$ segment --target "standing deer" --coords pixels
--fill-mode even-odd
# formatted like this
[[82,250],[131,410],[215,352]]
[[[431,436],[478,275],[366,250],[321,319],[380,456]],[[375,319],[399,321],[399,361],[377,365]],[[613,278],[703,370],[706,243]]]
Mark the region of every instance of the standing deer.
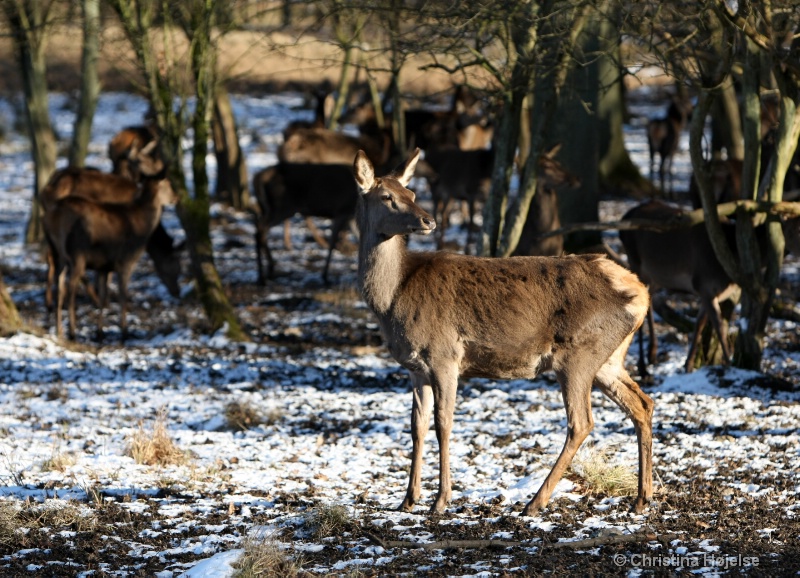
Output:
[[[298,213],[306,217],[320,217],[333,219],[327,256],[323,272],[323,280],[328,283],[328,271],[333,251],[336,246],[340,233],[353,217],[358,197],[350,167],[342,164],[308,164],[280,163],[256,174],[253,179],[253,191],[258,203],[259,213],[256,217],[256,231],[255,240],[259,284],[265,284],[266,278],[274,276],[274,262],[268,243],[267,235],[270,228]],[[265,277],[262,265],[262,250],[267,258],[267,273]]]
[[420,498],[423,445],[432,411],[439,448],[439,490],[431,511],[443,512],[451,497],[449,444],[459,377],[481,377],[493,379],[532,378],[542,371],[553,369],[561,386],[567,417],[567,436],[563,451],[535,496],[522,511],[527,517],[546,505],[556,485],[592,428],[591,391],[594,385],[621,407],[634,424],[639,448],[638,494],[634,508],[640,513],[652,497],[652,430],[653,400],[643,393],[624,368],[625,352],[646,314],[649,302],[647,289],[626,269],[601,256],[483,258],[447,252],[408,252],[404,236],[411,233],[430,234],[436,227],[434,219],[415,202],[415,194],[407,188],[419,156],[419,148],[400,169],[386,177],[376,178],[373,166],[362,151],[354,161],[354,176],[360,190],[356,219],[360,231],[358,281],[364,300],[376,315],[391,355],[411,373],[413,396],[411,420],[412,455],[408,489],[400,509],[411,511]]
[[476,204],[485,202],[488,197],[494,160],[494,150],[463,150],[452,148],[443,149],[432,149],[426,153],[424,163],[427,167],[418,173],[426,176],[430,186],[434,209],[434,219],[440,219],[437,236],[437,246],[440,250],[444,244],[444,237],[449,224],[449,216],[453,199],[467,202],[469,220],[466,247],[469,247],[476,227],[474,221],[476,210]]
[[565,185],[574,188],[580,186],[580,180],[569,172],[555,158],[562,145],[557,145],[549,151],[541,153],[537,161],[537,181],[536,192],[531,202],[527,218],[520,236],[518,244],[513,255],[550,256],[559,256],[563,254],[564,240],[563,235],[556,235],[540,239],[541,235],[561,228],[557,188]]
[[[139,197],[142,191],[141,186],[129,178],[85,168],[69,167],[56,171],[39,194],[39,199],[45,213],[52,210],[60,199],[68,197],[79,197],[92,202],[123,205],[131,203]],[[179,278],[181,273],[180,253],[183,245],[176,245],[159,221],[153,234],[148,238],[146,249],[152,259],[157,275],[173,297],[180,296]],[[139,176],[139,180],[157,176],[163,169],[163,161],[150,155],[156,143],[152,141],[141,150],[133,149],[125,166],[130,166]],[[48,251],[47,260],[48,269],[45,293],[46,304],[48,308],[52,306],[52,287],[55,280],[55,265],[53,252]]]
[[665,172],[669,182],[669,194],[671,195],[673,191],[672,159],[677,151],[681,133],[686,125],[689,117],[689,104],[679,101],[677,97],[673,97],[667,110],[666,116],[650,120],[647,126],[647,133],[650,162],[650,179],[654,180],[655,170],[655,157],[657,153],[660,159],[658,172],[661,191],[666,193],[665,184]]
[[[128,178],[138,183],[139,177],[137,163],[131,161],[134,155],[148,147],[148,153],[154,158],[158,156],[156,149],[158,137],[157,130],[153,125],[139,125],[126,127],[116,134],[109,143],[108,155],[112,163],[112,173]],[[150,143],[156,143],[152,147]]]
[[97,203],[78,196],[67,196],[59,199],[45,212],[43,220],[46,237],[55,259],[58,284],[56,315],[57,336],[62,337],[62,308],[69,274],[69,338],[74,339],[76,326],[75,311],[75,291],[87,268],[98,271],[101,301],[98,310],[98,337],[102,336],[103,311],[109,273],[116,272],[118,277],[121,312],[120,323],[123,339],[127,333],[126,315],[127,309],[127,285],[133,270],[147,242],[160,220],[163,205],[174,201],[174,195],[164,172],[144,178],[141,194],[128,204]]
[[[701,332],[709,316],[719,339],[726,362],[730,359],[730,349],[719,303],[727,298],[736,288],[718,260],[712,246],[704,222],[686,229],[677,229],[668,231],[632,230],[620,230],[619,235],[627,254],[630,269],[640,277],[652,294],[658,288],[688,292],[700,298],[700,309],[685,366],[687,372],[693,368]],[[681,215],[682,209],[654,200],[630,209],[622,219],[666,220]],[[651,308],[648,315],[648,327],[650,338],[647,360],[652,364],[656,362],[657,342],[655,338],[653,313]],[[639,337],[639,375],[647,375],[642,335]],[[724,227],[731,250],[736,250],[735,226],[729,224]]]

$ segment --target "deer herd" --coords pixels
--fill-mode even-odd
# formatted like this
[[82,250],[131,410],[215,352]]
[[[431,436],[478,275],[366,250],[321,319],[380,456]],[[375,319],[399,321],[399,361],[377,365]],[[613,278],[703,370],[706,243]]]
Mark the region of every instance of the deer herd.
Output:
[[[357,281],[364,300],[377,318],[392,357],[411,373],[413,396],[411,470],[402,509],[411,510],[420,499],[423,444],[432,414],[439,447],[439,487],[432,511],[443,512],[451,496],[449,449],[458,381],[461,377],[528,378],[552,369],[560,385],[567,417],[567,439],[554,467],[522,513],[529,516],[546,505],[556,485],[593,426],[590,391],[595,387],[620,407],[633,423],[639,451],[637,513],[652,499],[652,402],[625,370],[625,356],[632,339],[647,317],[651,335],[648,361],[654,364],[656,354],[650,293],[658,287],[692,293],[701,301],[697,329],[709,318],[729,359],[719,302],[735,288],[715,256],[703,225],[674,231],[623,230],[619,236],[627,255],[627,266],[601,255],[564,255],[563,236],[540,234],[560,229],[557,198],[560,187],[579,187],[581,182],[556,160],[559,148],[540,154],[538,188],[514,258],[483,258],[468,255],[476,225],[477,207],[488,198],[494,161],[493,130],[478,98],[459,88],[446,111],[406,110],[404,139],[414,150],[403,160],[391,130],[379,126],[374,104],[356,105],[341,121],[358,127],[357,137],[326,128],[330,95],[320,94],[314,121],[287,125],[277,162],[252,176],[258,282],[265,285],[277,272],[269,241],[269,229],[297,215],[331,219],[327,251],[322,277],[327,282],[333,252],[354,219],[359,233]],[[148,252],[158,275],[173,296],[180,295],[181,251],[161,224],[162,207],[175,201],[159,151],[157,132],[147,127],[127,127],[108,145],[113,174],[82,167],[57,170],[39,195],[47,244],[46,305],[55,308],[56,335],[62,336],[62,307],[67,298],[69,338],[76,336],[76,293],[88,270],[96,271],[95,287],[85,285],[97,308],[97,332],[101,335],[110,273],[117,273],[121,332],[125,338],[129,278],[142,252]],[[672,192],[671,164],[690,110],[674,98],[664,117],[651,120],[646,131],[650,152],[651,179],[657,175],[662,190]],[[464,253],[443,250],[453,201],[466,203],[468,233]],[[711,172],[719,199],[736,189],[740,175],[734,162],[718,162]],[[631,208],[624,218],[669,219],[682,209],[658,200]],[[406,237],[412,234],[435,235],[437,251],[409,252]],[[420,205],[409,185],[414,177],[429,183],[431,214]],[[639,373],[648,371],[641,339]],[[696,333],[686,362],[689,371],[697,342]],[[799,238],[797,220],[786,228]]]

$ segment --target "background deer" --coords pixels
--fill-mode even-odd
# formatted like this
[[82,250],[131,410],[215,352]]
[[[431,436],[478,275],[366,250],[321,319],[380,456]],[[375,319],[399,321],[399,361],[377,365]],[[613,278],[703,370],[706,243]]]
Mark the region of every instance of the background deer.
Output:
[[148,146],[148,154],[154,157],[158,157],[157,144],[150,147],[151,143],[157,143],[158,137],[157,129],[152,125],[138,125],[126,127],[116,134],[109,143],[108,156],[112,163],[112,173],[125,177],[136,182],[139,182],[139,165],[131,160]]
[[[323,280],[328,283],[328,271],[333,251],[336,246],[340,233],[353,217],[358,196],[349,166],[338,164],[306,164],[280,163],[256,174],[253,179],[253,191],[258,203],[259,210],[255,220],[256,226],[255,244],[259,283],[264,285],[267,277],[274,277],[274,262],[268,243],[268,232],[271,227],[298,213],[307,217],[311,216],[329,218],[333,221],[328,245],[328,252],[323,272]],[[262,264],[262,252],[266,254],[268,272],[265,276]]]
[[668,194],[672,195],[673,189],[672,160],[677,150],[681,133],[687,124],[690,112],[690,107],[688,103],[682,101],[677,97],[672,97],[665,116],[650,120],[647,126],[647,133],[650,161],[650,179],[654,180],[655,170],[655,156],[658,155],[660,160],[658,171],[661,191],[667,193],[665,186],[665,173],[668,178],[669,184]]
[[441,249],[444,245],[444,237],[449,225],[449,216],[453,200],[466,201],[468,209],[468,230],[466,248],[470,246],[473,234],[476,228],[474,221],[477,203],[484,203],[488,197],[491,184],[491,176],[494,160],[494,149],[468,151],[452,148],[443,149],[432,149],[426,153],[425,159],[421,163],[417,175],[426,177],[430,186],[434,209],[434,218],[440,223],[437,234],[437,248]]
[[557,190],[560,186],[568,186],[574,189],[580,185],[580,180],[569,172],[555,158],[562,145],[557,145],[549,151],[541,153],[537,161],[537,189],[530,206],[528,215],[516,249],[513,255],[548,256],[559,256],[563,254],[564,248],[564,235],[556,235],[540,239],[541,235],[561,228]]
[[[712,246],[704,222],[692,227],[667,231],[633,230],[620,230],[619,235],[627,253],[629,266],[648,286],[651,294],[659,288],[686,292],[696,295],[700,300],[700,307],[685,366],[686,371],[692,370],[702,329],[709,316],[719,339],[726,362],[730,360],[730,350],[726,326],[722,316],[719,303],[731,295],[736,288],[718,260]],[[623,219],[642,219],[665,220],[681,214],[682,209],[654,200],[633,208],[624,215]],[[650,337],[647,360],[652,364],[656,362],[657,342],[655,338],[653,312],[651,308],[648,315],[648,326]],[[735,225],[723,224],[731,249],[736,253]],[[642,337],[640,333],[639,344],[639,375],[647,375]]]
[[401,508],[409,512],[420,498],[423,443],[432,411],[439,448],[439,491],[431,511],[443,512],[451,496],[449,446],[459,377],[482,377],[494,379],[532,378],[543,370],[553,369],[562,389],[567,417],[567,437],[563,450],[535,497],[526,506],[522,515],[530,515],[546,505],[556,485],[593,426],[590,397],[594,385],[621,407],[634,423],[639,445],[639,483],[635,509],[640,513],[652,497],[652,401],[629,376],[623,366],[626,350],[647,312],[649,300],[647,290],[632,273],[601,256],[482,258],[446,252],[408,253],[404,236],[411,233],[430,234],[437,226],[431,216],[415,203],[415,194],[407,188],[419,156],[419,148],[400,169],[388,177],[376,178],[373,166],[362,151],[355,159],[354,175],[360,191],[356,220],[360,231],[358,281],[364,300],[376,315],[392,356],[411,373],[413,390],[411,426],[413,447],[408,489]]
[[174,201],[174,194],[163,171],[157,175],[144,178],[141,194],[132,202],[125,204],[96,203],[78,196],[68,196],[57,200],[50,209],[45,211],[43,220],[46,237],[55,257],[58,285],[56,316],[57,336],[62,337],[62,311],[68,276],[69,338],[74,339],[76,326],[75,311],[75,291],[88,268],[99,272],[99,292],[101,304],[98,308],[98,338],[102,336],[103,313],[108,277],[102,273],[116,272],[118,277],[120,307],[120,323],[123,339],[127,333],[126,315],[127,309],[127,285],[135,265],[160,219],[163,205]]
[[[45,212],[52,211],[59,200],[68,197],[78,197],[95,203],[128,204],[137,199],[141,193],[141,185],[125,177],[84,168],[67,167],[56,171],[39,194],[39,200]],[[146,250],[153,261],[154,268],[159,278],[172,296],[177,298],[180,294],[179,280],[181,272],[180,256],[183,246],[177,245],[159,221],[153,233],[147,240]],[[130,157],[126,166],[132,166],[140,181],[157,176],[163,169],[163,163],[160,158],[150,156],[156,143],[153,141],[141,150],[133,149],[129,151]],[[55,265],[53,252],[48,249],[47,256],[48,273],[45,294],[47,308],[52,306],[52,287],[55,280]]]

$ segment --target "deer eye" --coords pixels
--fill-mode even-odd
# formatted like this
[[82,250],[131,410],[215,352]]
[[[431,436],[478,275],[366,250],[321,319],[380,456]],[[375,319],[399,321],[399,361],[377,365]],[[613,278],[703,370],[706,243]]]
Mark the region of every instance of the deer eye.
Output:
[[385,201],[390,201],[392,200],[392,196],[390,194],[386,193],[384,193],[381,197],[382,200]]

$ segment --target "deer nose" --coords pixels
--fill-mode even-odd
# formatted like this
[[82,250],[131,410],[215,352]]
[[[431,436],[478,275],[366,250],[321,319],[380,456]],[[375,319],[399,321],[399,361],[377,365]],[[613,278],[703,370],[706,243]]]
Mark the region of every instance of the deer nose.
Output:
[[436,224],[434,219],[430,217],[424,217],[422,220],[423,224],[427,227],[432,230],[436,228]]

